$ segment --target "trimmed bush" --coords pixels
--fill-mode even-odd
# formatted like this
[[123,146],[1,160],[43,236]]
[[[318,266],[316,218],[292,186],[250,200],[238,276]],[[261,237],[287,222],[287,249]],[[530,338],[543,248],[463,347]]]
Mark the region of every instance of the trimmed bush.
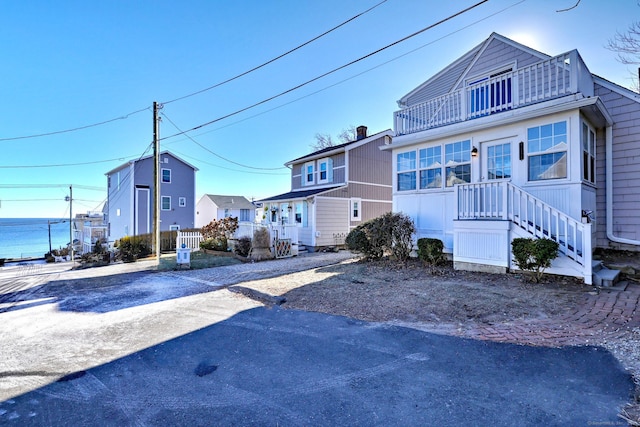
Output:
[[512,252],[514,256],[514,262],[519,269],[531,275],[537,284],[544,274],[544,270],[551,265],[551,261],[557,257],[559,246],[557,242],[546,238],[539,239],[525,238],[515,238],[512,242]]
[[228,240],[224,237],[220,237],[216,238],[209,238],[202,241],[199,245],[201,249],[217,251],[227,251],[228,247]]
[[146,239],[141,236],[127,236],[122,238],[116,243],[118,250],[117,258],[122,260],[124,262],[134,262],[138,259],[147,256],[151,254],[151,249]]
[[409,258],[412,247],[412,237],[415,232],[415,227],[412,220],[406,215],[399,213],[386,213],[386,214],[368,221],[351,230],[345,239],[345,243],[348,249],[353,251],[362,253],[366,258],[373,259],[379,259],[387,253],[391,254],[396,258],[403,261]]
[[245,236],[236,240],[236,243],[234,247],[234,253],[242,257],[247,257],[251,249],[252,241],[251,237]]
[[443,250],[444,250],[444,245],[442,241],[438,239],[432,238],[421,238],[417,240],[418,252],[418,258],[429,263],[433,265],[438,265],[444,262],[445,258]]
[[259,227],[254,230],[252,245],[255,248],[270,248],[271,246],[270,237],[270,233],[266,227]]

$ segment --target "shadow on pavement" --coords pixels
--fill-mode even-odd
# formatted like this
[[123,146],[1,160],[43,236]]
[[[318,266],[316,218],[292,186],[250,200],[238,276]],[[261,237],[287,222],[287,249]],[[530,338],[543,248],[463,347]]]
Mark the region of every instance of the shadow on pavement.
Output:
[[406,328],[379,325],[336,316],[292,310],[283,310],[276,307],[247,310],[221,322],[91,369],[74,373],[44,387],[0,403],[0,423],[39,425],[440,425],[612,425],[618,422],[618,408],[628,402],[633,392],[633,382],[610,353],[598,347],[541,348],[470,340],[428,333]]

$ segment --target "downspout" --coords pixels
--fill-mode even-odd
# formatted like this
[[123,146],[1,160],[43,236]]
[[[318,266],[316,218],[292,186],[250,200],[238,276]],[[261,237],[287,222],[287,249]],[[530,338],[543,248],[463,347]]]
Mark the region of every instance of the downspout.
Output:
[[612,126],[608,125],[605,130],[606,181],[606,234],[608,239],[614,242],[631,245],[640,245],[640,241],[618,237],[613,234],[613,157],[612,159],[613,153],[613,137]]

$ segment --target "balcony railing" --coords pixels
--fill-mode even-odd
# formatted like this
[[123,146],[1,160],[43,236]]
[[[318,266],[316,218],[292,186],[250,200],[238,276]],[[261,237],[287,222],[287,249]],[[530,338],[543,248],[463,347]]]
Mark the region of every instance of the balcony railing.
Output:
[[413,133],[481,117],[580,92],[586,96],[593,96],[593,81],[590,73],[577,51],[573,51],[524,67],[473,82],[465,87],[452,92],[403,109],[394,113],[394,119],[396,135]]

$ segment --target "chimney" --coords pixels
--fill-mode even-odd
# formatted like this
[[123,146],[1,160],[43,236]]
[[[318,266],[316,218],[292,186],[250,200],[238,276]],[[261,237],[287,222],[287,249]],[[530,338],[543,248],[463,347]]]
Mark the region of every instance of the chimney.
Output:
[[356,130],[357,134],[357,136],[356,140],[360,140],[366,138],[367,136],[367,127],[365,126],[358,126]]

